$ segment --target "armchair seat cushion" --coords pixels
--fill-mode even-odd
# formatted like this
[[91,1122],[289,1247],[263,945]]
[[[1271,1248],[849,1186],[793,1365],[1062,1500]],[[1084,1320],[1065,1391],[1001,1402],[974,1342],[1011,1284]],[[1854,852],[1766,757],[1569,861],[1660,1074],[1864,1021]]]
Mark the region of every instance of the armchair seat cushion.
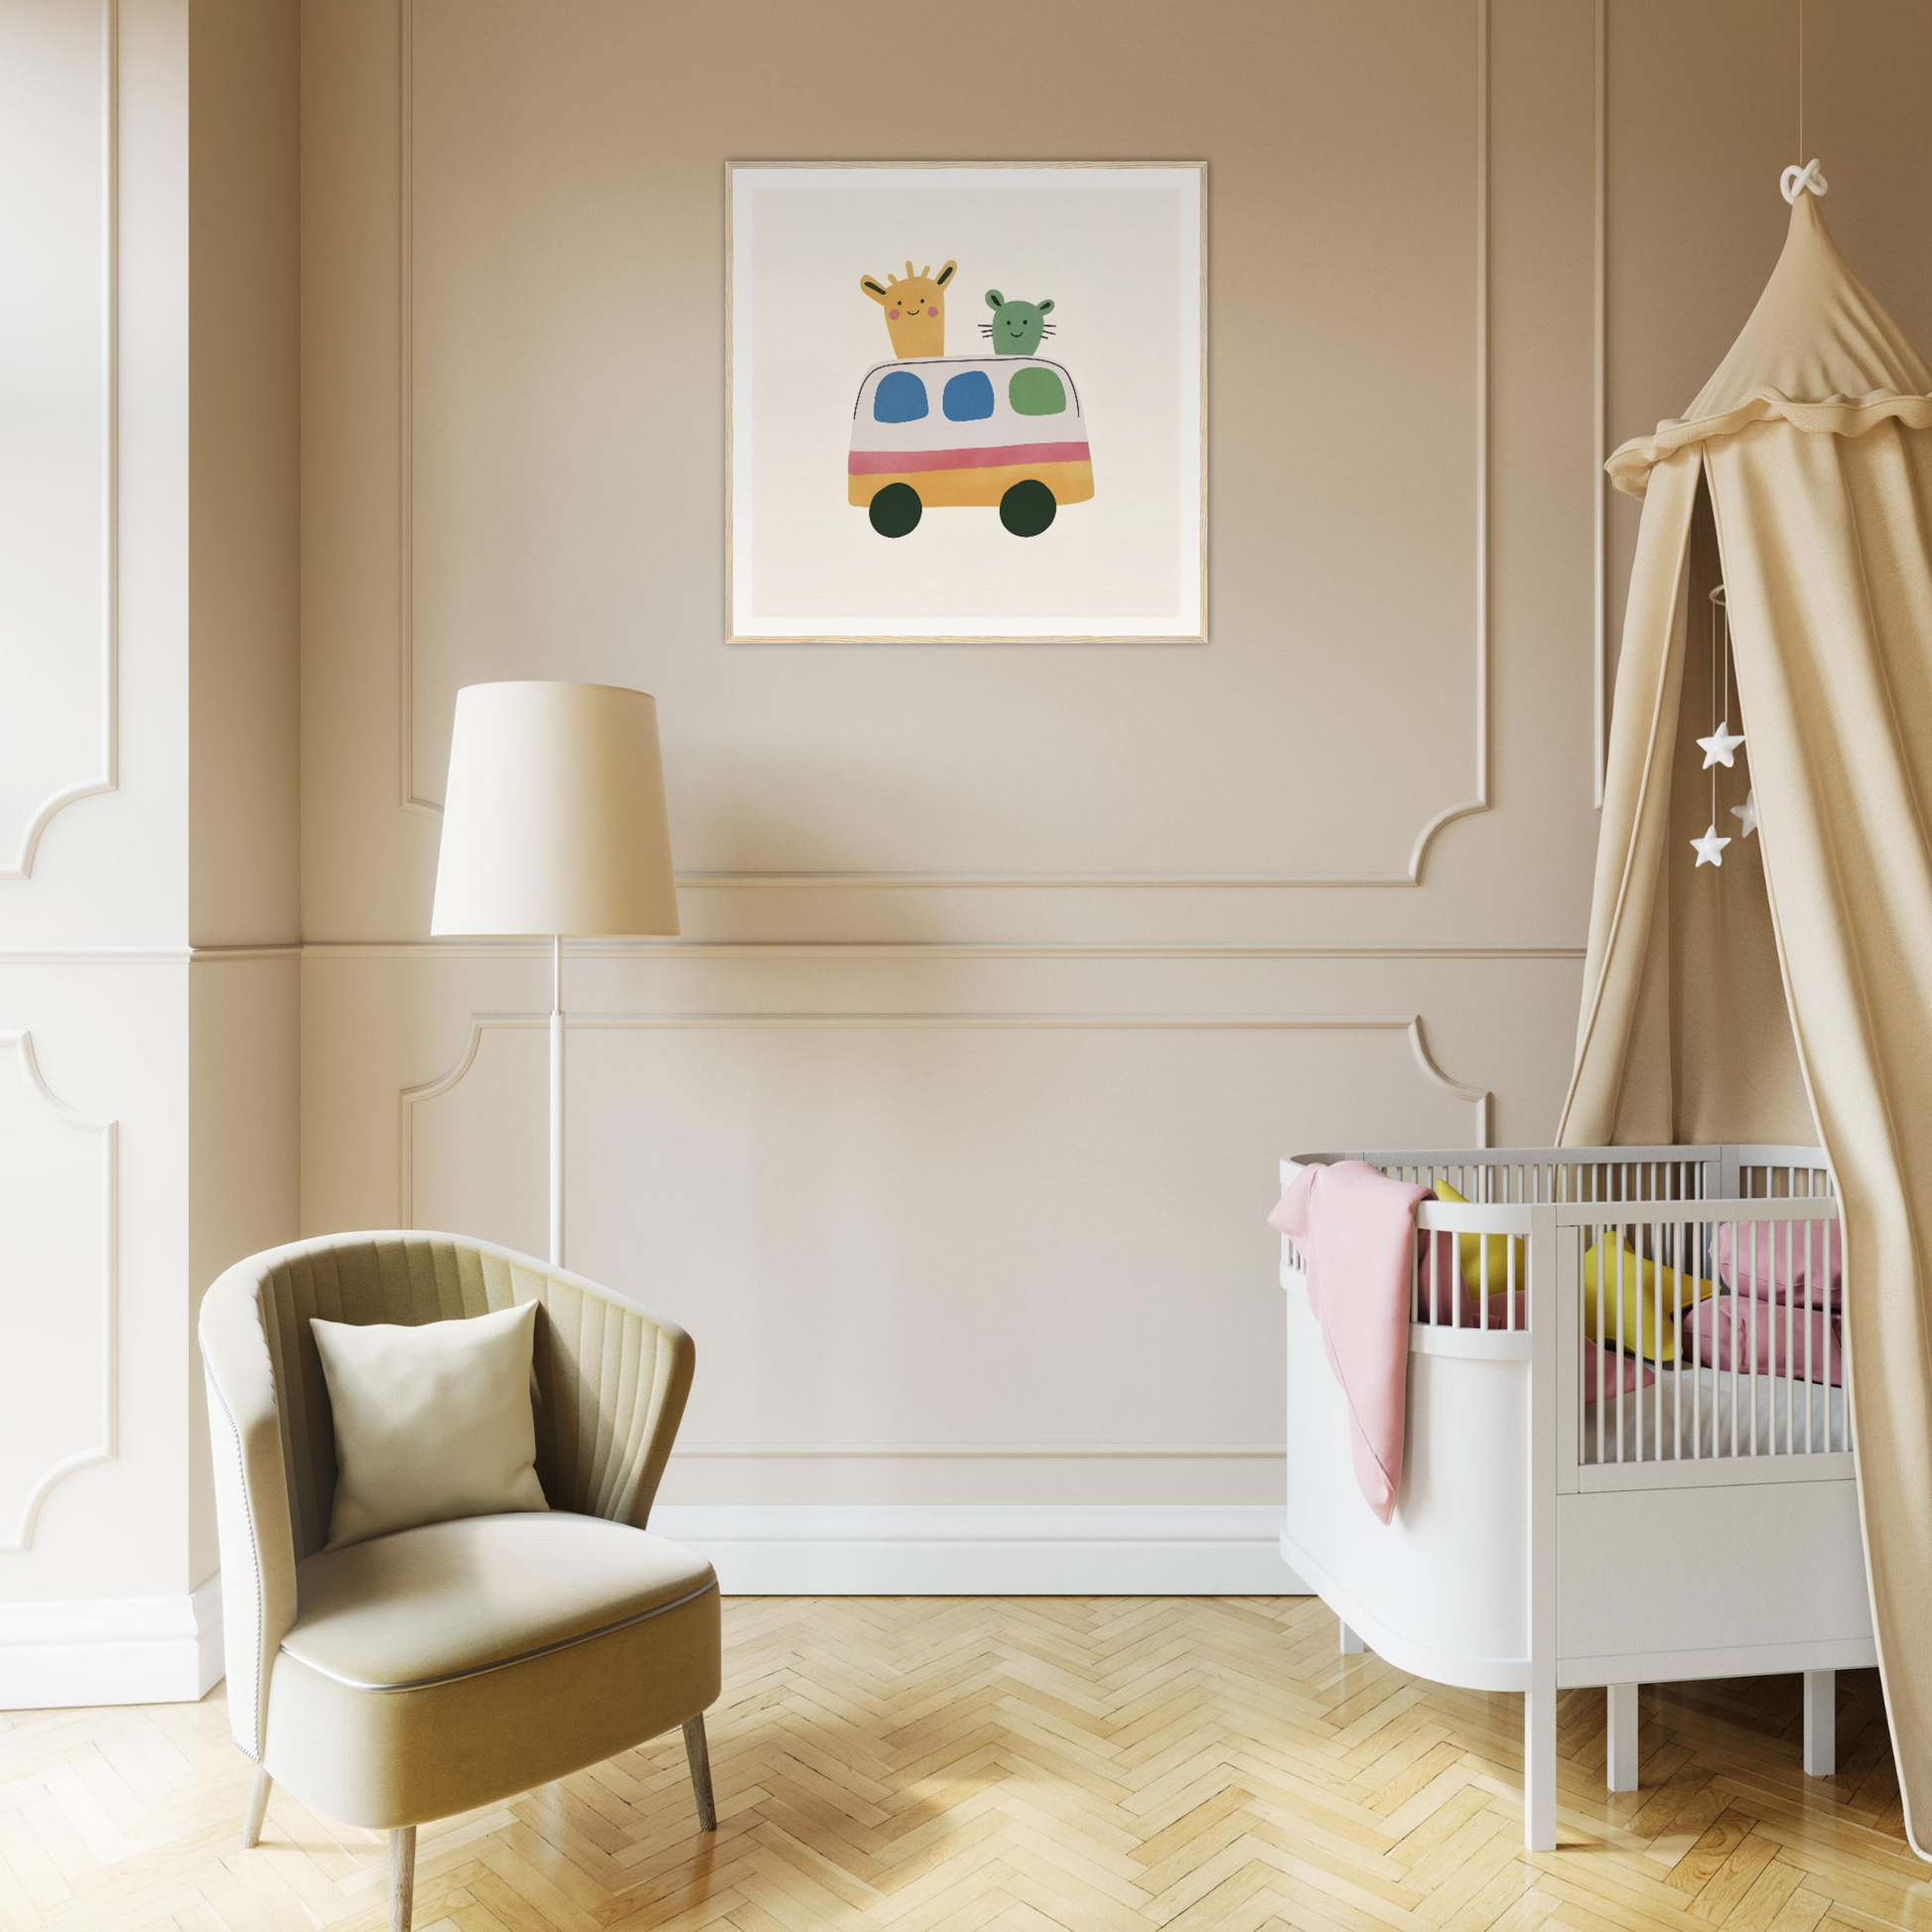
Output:
[[650,1616],[716,1584],[709,1562],[667,1539],[595,1517],[560,1512],[518,1513],[464,1518],[415,1528],[312,1556],[297,1566],[298,1610],[281,1650],[347,1687],[368,1690],[413,1689],[507,1665],[552,1647],[592,1639],[630,1619]]
[[349,1822],[380,1829],[447,1815],[513,1795],[634,1745],[710,1705],[719,1687],[719,1599],[715,1576],[706,1560],[659,1536],[599,1518],[559,1511],[475,1517],[415,1528],[307,1558],[297,1566],[297,1611],[272,1666],[264,1765],[314,1804]]

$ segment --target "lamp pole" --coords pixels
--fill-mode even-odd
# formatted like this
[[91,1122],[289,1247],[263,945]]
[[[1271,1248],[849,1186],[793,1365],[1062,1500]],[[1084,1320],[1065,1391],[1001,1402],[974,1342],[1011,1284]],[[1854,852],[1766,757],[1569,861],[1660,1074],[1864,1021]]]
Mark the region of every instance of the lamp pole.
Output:
[[561,935],[552,935],[553,1003],[549,1021],[550,1065],[549,1070],[549,1150],[550,1172],[549,1210],[549,1261],[554,1268],[564,1266],[564,1082],[565,1025],[562,1004],[562,962]]

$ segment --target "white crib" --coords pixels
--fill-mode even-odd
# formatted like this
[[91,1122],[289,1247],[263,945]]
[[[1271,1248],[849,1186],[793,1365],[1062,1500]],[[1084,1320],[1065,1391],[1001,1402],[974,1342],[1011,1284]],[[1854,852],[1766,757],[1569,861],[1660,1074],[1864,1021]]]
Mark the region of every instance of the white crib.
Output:
[[[1525,1694],[1525,1840],[1531,1851],[1555,1849],[1557,1692],[1567,1687],[1607,1687],[1609,1788],[1636,1789],[1638,1684],[1781,1672],[1805,1673],[1805,1769],[1832,1773],[1834,1671],[1875,1664],[1845,1393],[1816,1379],[1806,1311],[1738,1296],[1728,1318],[1743,1325],[1731,1366],[1713,1368],[1697,1342],[1628,1394],[1600,1384],[1608,1356],[1587,1338],[1586,1253],[1607,1234],[1681,1274],[1647,1286],[1659,1334],[1690,1306],[1683,1276],[1714,1277],[1721,1229],[1730,1226],[1737,1256],[1764,1256],[1762,1282],[1774,1279],[1774,1259],[1821,1253],[1838,1209],[1817,1149],[1725,1146],[1322,1154],[1283,1163],[1284,1185],[1300,1164],[1359,1158],[1404,1180],[1447,1181],[1470,1203],[1423,1202],[1418,1230],[1476,1236],[1480,1259],[1527,1293],[1483,1298],[1474,1326],[1432,1297],[1425,1264],[1413,1264],[1406,1447],[1396,1517],[1386,1528],[1373,1517],[1352,1475],[1346,1408],[1307,1299],[1302,1256],[1285,1240],[1281,1281],[1287,1292],[1287,1498],[1282,1555],[1339,1618],[1344,1652],[1367,1646],[1401,1669],[1445,1684]],[[1623,1295],[1606,1293],[1599,1311],[1605,1339],[1629,1343]],[[1787,1326],[1767,1338],[1774,1373],[1757,1371],[1758,1318]]]

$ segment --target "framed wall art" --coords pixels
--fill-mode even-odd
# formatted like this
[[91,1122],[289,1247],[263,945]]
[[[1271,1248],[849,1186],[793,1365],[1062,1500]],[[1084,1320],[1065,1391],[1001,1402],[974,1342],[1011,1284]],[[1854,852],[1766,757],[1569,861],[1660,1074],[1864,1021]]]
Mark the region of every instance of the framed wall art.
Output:
[[1203,166],[1199,164],[772,164],[728,168],[728,638],[739,641],[1200,640],[1205,636]]

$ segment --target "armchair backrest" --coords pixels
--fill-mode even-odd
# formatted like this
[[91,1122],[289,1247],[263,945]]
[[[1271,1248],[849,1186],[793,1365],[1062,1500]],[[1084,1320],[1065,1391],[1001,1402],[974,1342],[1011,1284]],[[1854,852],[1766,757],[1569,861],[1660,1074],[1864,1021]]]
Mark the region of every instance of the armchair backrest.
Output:
[[494,1244],[441,1233],[381,1232],[325,1237],[260,1253],[228,1269],[204,1299],[199,1328],[209,1393],[231,1723],[242,1748],[259,1757],[271,1661],[296,1612],[295,1564],[326,1546],[337,1474],[332,1412],[310,1319],[410,1324],[479,1315],[533,1300],[543,1305],[534,1339],[536,1469],[550,1505],[644,1528],[688,1394],[696,1356],[689,1334],[589,1281]]

